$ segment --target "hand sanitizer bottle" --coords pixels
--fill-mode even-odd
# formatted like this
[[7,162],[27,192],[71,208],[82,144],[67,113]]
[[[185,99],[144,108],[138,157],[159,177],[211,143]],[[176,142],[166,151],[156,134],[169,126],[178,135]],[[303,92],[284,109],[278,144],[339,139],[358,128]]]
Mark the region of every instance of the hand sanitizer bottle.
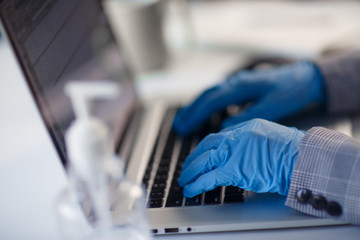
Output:
[[66,133],[65,137],[69,162],[69,186],[61,193],[57,202],[57,214],[59,218],[60,229],[66,239],[150,239],[149,230],[145,214],[145,205],[142,197],[143,193],[141,187],[127,179],[123,172],[122,163],[115,155],[112,147],[110,135],[108,128],[101,120],[93,116],[91,111],[94,98],[115,98],[120,92],[120,87],[116,83],[103,81],[101,82],[70,82],[65,89],[72,102],[76,118]]

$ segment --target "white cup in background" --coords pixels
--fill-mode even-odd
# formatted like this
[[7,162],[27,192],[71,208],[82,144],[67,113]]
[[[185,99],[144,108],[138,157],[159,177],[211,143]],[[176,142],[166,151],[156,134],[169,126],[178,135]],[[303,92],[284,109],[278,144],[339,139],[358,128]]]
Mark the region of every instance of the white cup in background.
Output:
[[[180,48],[182,43],[187,45],[188,33],[184,29],[188,27],[189,19],[186,15],[187,10],[186,0],[108,0],[103,2],[105,10],[109,18],[115,35],[118,39],[123,50],[127,55],[134,71],[137,74],[161,70],[166,66],[173,54],[175,48]],[[177,26],[173,23],[177,21]]]

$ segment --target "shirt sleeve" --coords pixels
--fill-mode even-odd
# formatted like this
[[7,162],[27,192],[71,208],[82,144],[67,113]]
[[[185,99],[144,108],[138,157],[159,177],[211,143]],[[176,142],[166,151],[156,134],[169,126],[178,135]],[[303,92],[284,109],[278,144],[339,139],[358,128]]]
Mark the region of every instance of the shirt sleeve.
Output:
[[327,102],[327,108],[330,113],[345,112],[349,113],[350,112],[360,111],[360,51],[342,53],[314,61],[323,75],[326,88]]
[[360,144],[353,139],[341,133],[321,127],[316,127],[309,130],[301,141],[300,144],[299,154],[294,167],[287,199],[285,204],[299,211],[312,215],[322,217],[331,217],[343,221],[355,224],[360,224]]

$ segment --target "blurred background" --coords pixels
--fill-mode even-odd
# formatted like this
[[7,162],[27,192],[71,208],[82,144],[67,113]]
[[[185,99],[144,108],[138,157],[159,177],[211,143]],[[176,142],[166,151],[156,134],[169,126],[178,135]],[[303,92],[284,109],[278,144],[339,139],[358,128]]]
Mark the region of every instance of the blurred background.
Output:
[[218,49],[257,52],[262,51],[270,53],[290,55],[301,57],[314,57],[333,48],[359,47],[360,31],[360,1],[334,0],[222,0],[191,0],[190,3],[197,43],[201,46],[213,47]]
[[[140,92],[145,91],[143,86],[153,95],[162,95],[164,85],[171,80],[176,89],[181,89],[192,83],[193,89],[199,89],[223,79],[226,74],[243,65],[250,59],[258,57],[279,57],[297,60],[302,59],[314,59],[338,51],[350,51],[360,47],[360,1],[348,0],[159,0],[105,0],[105,6],[115,32],[119,39],[121,34],[129,37],[135,33],[128,31],[122,32],[124,20],[124,9],[129,11],[129,4],[134,9],[136,4],[144,5],[162,2],[160,19],[155,20],[149,17],[144,17],[144,12],[138,14],[146,19],[131,19],[131,25],[126,27],[134,31],[136,25],[143,24],[147,25],[139,30],[133,39],[120,39],[127,50],[132,48],[127,42],[134,45],[134,39],[144,39],[139,44],[145,46],[134,60],[134,51],[129,53],[138,82],[146,82],[140,86]],[[141,61],[151,62],[153,66],[144,68]],[[154,32],[163,34],[163,42],[159,41],[159,36],[153,36]],[[161,22],[162,29],[155,29],[160,26],[156,22]],[[137,15],[132,11],[132,16]]]
[[[313,59],[339,51],[352,51],[360,47],[360,1],[348,0],[159,0],[165,3],[167,7],[155,10],[155,15],[147,16],[143,14],[137,15],[141,19],[128,21],[130,29],[138,29],[139,43],[142,47],[140,53],[147,54],[133,59],[133,69],[140,95],[151,98],[167,95],[182,94],[181,88],[189,95],[198,93],[205,87],[223,79],[226,74],[243,65],[252,57],[275,56],[293,59]],[[4,146],[1,151],[3,158],[1,169],[2,185],[1,214],[0,234],[3,239],[30,239],[58,239],[57,226],[53,218],[53,198],[63,186],[64,180],[62,175],[50,160],[57,160],[57,156],[50,141],[28,90],[7,46],[2,44],[1,70],[4,80],[1,85],[3,101],[2,112],[2,132]],[[158,0],[103,0],[107,4],[112,3],[107,11],[116,35],[124,48],[126,41],[120,36],[121,28],[118,13],[126,9],[125,5],[157,4]],[[11,134],[14,129],[7,127],[16,124],[16,130],[27,133],[20,138]],[[141,69],[139,60],[146,60],[150,67]],[[48,170],[44,175],[40,175],[37,166],[41,165]],[[22,151],[13,152],[12,146],[19,145],[23,146]],[[152,23],[136,28],[132,24]],[[26,122],[16,117],[27,115]],[[339,231],[336,236],[341,236],[343,232]],[[128,45],[135,42],[128,40]]]

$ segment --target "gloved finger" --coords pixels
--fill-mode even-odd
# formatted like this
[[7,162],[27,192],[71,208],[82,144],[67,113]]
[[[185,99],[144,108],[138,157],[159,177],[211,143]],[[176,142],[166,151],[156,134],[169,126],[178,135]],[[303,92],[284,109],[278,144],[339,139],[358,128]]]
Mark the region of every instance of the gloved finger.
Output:
[[239,74],[237,81],[227,81],[227,82],[216,86],[206,91],[189,106],[180,111],[175,118],[173,126],[176,131],[181,135],[186,135],[199,127],[203,123],[211,117],[214,113],[226,108],[229,104],[244,104],[257,98],[265,94],[267,87],[259,81],[255,81],[258,74],[252,73],[254,74]]
[[272,121],[276,121],[286,116],[288,116],[300,110],[305,104],[301,102],[301,100],[297,101],[293,101],[290,103],[287,101],[285,95],[282,95],[282,98],[275,95],[280,95],[283,93],[277,92],[268,95],[262,98],[255,102],[248,108],[236,116],[225,119],[222,124],[222,128],[227,128],[235,124],[246,121],[256,118],[260,118]]
[[195,181],[184,186],[183,193],[185,197],[189,197],[190,198],[202,193],[209,191],[217,187],[222,186],[227,186],[232,185],[233,181],[230,177],[229,175],[223,173],[221,169],[216,169],[214,170],[209,172],[198,177]]
[[186,159],[183,165],[183,169],[187,167],[193,160],[197,158],[202,154],[207,151],[212,150],[210,149],[216,150],[221,143],[226,137],[226,134],[222,134],[219,133],[215,134],[210,134],[203,139],[198,145],[195,149]]
[[188,106],[180,110],[176,115],[173,123],[173,127],[179,134],[184,136],[187,135],[195,130],[214,113],[218,110],[222,108],[226,107],[226,105],[221,103],[221,101],[217,101],[216,100],[217,104],[213,104],[215,100],[222,96],[227,94],[226,89],[219,86],[215,86],[205,91],[192,103]]
[[214,154],[215,150],[209,150],[200,155],[200,156],[190,163],[187,167],[183,169],[181,174],[178,179],[179,186],[183,186],[193,181],[201,175],[211,171],[212,170],[217,168],[223,160],[223,159]]

